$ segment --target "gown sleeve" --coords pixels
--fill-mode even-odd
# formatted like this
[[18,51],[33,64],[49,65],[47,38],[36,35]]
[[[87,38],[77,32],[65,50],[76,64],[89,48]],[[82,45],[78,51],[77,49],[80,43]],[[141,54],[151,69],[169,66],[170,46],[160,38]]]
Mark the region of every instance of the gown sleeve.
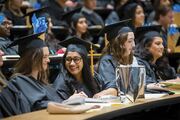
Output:
[[0,118],[7,117],[14,115],[16,115],[24,113],[29,112],[31,111],[30,106],[27,100],[23,94],[22,95],[21,91],[18,91],[17,89],[14,85],[9,82],[7,86],[3,88],[1,92],[0,93]]
[[116,89],[117,88],[115,80],[104,80],[104,78],[99,74],[95,72],[94,77],[94,78],[98,85],[100,89],[100,91],[105,90],[109,88],[115,88]]
[[100,60],[98,68],[98,72],[102,77],[104,80],[108,80],[109,81],[110,80],[111,81],[116,79],[115,72],[116,67],[115,69],[115,65],[114,61],[110,58],[112,57],[106,56],[104,57]]
[[[11,79],[12,84],[14,84],[18,89],[19,90],[22,92],[27,99],[31,107],[31,109],[32,111],[41,109],[46,108],[49,101],[57,101],[57,98],[56,100],[53,98],[58,97],[53,95],[56,95],[51,93],[53,92],[49,92],[45,85],[44,86],[41,82],[40,84],[37,80],[34,80],[28,77],[21,75],[22,76],[17,76]],[[59,101],[63,101],[60,98],[59,96]]]
[[59,95],[64,100],[68,99],[74,92],[74,89],[73,89],[71,84],[69,82],[65,77],[64,73],[62,72],[60,72],[56,78],[53,84],[53,86],[56,90]]
[[139,58],[136,60],[138,60],[138,64],[141,65],[145,66],[146,74],[146,80],[145,81],[146,85],[150,83],[156,83],[157,81],[155,74],[155,73],[148,62]]

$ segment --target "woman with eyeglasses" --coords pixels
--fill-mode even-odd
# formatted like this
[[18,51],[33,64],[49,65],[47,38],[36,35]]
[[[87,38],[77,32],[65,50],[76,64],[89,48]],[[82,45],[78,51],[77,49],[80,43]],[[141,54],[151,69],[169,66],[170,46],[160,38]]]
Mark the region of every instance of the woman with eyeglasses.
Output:
[[[14,73],[11,78],[10,81],[13,85],[17,87],[18,90],[22,92],[22,93],[25,97],[27,99],[28,103],[27,107],[30,107],[30,110],[33,111],[43,109],[45,109],[50,101],[57,102],[61,102],[64,100],[57,93],[56,91],[49,82],[48,79],[48,65],[50,61],[49,56],[49,50],[47,44],[40,38],[38,37],[42,34],[40,33],[36,34],[35,34],[27,36],[15,41],[10,45],[12,46],[18,44],[19,46],[19,54],[21,58],[20,59],[16,64]],[[80,95],[78,94],[72,94],[75,95]]]
[[[110,81],[104,82],[100,75],[95,72],[93,76],[90,70],[90,67],[88,63],[88,53],[86,49],[86,48],[90,49],[90,43],[82,40],[79,42],[79,38],[75,37],[73,37],[61,43],[61,45],[67,47],[67,49],[63,57],[63,65],[64,69],[61,70],[54,83],[54,85],[57,90],[57,91],[63,99],[67,99],[69,97],[74,93],[80,93],[87,97],[93,97],[97,98],[106,95],[112,95],[116,96],[117,95],[116,84],[113,82],[108,82]],[[86,47],[85,49],[85,45],[86,43]],[[77,43],[74,42],[78,41]]]

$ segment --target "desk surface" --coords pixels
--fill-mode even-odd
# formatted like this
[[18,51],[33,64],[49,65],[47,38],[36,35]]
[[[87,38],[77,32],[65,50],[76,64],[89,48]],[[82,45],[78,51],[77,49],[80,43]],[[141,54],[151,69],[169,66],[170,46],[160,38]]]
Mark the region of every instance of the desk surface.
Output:
[[80,120],[84,119],[95,120],[108,119],[119,116],[137,112],[148,109],[164,106],[174,104],[180,103],[180,95],[171,95],[165,97],[153,99],[143,100],[141,100],[135,103],[131,104],[122,105],[109,107],[105,107],[102,109],[98,111],[89,112],[81,114],[49,114],[46,110],[42,110],[34,112],[24,114],[11,117],[4,119],[5,120],[58,120],[56,119],[61,120],[59,119],[66,120]]

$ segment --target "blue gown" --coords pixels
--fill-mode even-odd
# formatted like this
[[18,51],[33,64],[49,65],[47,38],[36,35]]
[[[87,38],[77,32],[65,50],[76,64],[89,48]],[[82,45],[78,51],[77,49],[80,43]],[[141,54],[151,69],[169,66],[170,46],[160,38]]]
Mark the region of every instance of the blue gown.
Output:
[[10,48],[8,48],[6,47],[12,43],[12,41],[8,38],[0,37],[0,48],[4,53],[6,55],[17,55],[18,54],[17,49],[18,48],[14,46]]
[[22,92],[22,94],[26,97],[31,108],[31,111],[37,110],[41,109],[46,108],[49,101],[60,102],[62,102],[62,98],[57,94],[54,88],[49,85],[46,85],[41,83],[32,77],[28,77],[23,75],[18,75],[14,77],[12,77],[10,82],[17,87],[18,90]]
[[[112,81],[116,82],[116,67],[120,65],[121,64],[117,64],[119,63],[114,59],[112,55],[108,54],[109,55],[105,55],[100,59],[98,67],[98,70],[97,70],[100,75],[102,76],[104,80]],[[131,65],[138,65],[137,61],[135,57],[133,57],[133,64]],[[121,91],[124,91],[124,89],[122,85],[120,88]]]
[[[75,91],[76,90],[77,92],[81,92],[81,91],[85,92],[85,94],[89,97],[93,97],[93,93],[89,90],[85,84],[78,82],[79,81],[69,75],[67,72],[63,71],[61,71],[57,77],[53,84],[56,89],[58,93],[64,100],[69,98]],[[115,82],[107,81],[103,80],[103,79],[99,74],[95,72],[94,77],[94,79],[98,87],[99,88],[94,88],[99,92],[106,89],[111,88],[116,88],[116,86]]]

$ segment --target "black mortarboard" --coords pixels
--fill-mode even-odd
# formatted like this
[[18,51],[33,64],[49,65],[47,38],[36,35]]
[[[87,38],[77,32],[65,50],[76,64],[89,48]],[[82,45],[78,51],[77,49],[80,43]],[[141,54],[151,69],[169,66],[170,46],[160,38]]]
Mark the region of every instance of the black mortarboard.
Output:
[[105,34],[106,32],[107,36],[107,40],[109,41],[112,41],[119,33],[132,32],[131,28],[128,27],[131,21],[131,19],[127,19],[127,20],[120,21],[116,23],[110,24],[106,26],[100,31],[99,35],[101,35],[101,36]]
[[134,10],[137,6],[138,5],[135,1],[131,0],[129,0],[119,8],[118,13],[121,19],[129,19],[132,18],[130,19],[134,18],[132,17],[135,12]]
[[[24,17],[29,16],[30,21],[29,19],[30,24],[32,24],[31,19],[34,13],[35,15],[36,13],[36,17],[47,17],[45,18],[49,17],[48,13],[46,12],[48,8],[48,6],[44,7],[42,7],[42,8],[31,11],[25,14]],[[47,21],[46,20],[46,22],[47,22]]]
[[40,48],[47,46],[45,42],[46,41],[44,41],[38,37],[42,34],[44,33],[37,33],[39,34],[34,34],[22,37],[14,41],[13,40],[13,44],[12,42],[8,47],[12,47],[13,46],[18,45],[18,52],[20,56],[24,55],[22,54],[25,53],[27,49]]
[[72,16],[76,13],[80,13],[81,9],[81,7],[79,7],[75,9],[67,12],[62,15],[62,20],[66,21],[66,23],[70,25],[71,24]]
[[97,36],[100,31],[101,31],[103,27],[100,25],[94,25],[92,26],[88,26],[88,30],[90,34],[90,35],[95,36]]
[[74,50],[84,54],[87,54],[87,51],[89,51],[91,47],[91,44],[93,49],[99,48],[98,47],[91,43],[87,41],[81,39],[75,36],[71,36],[73,37],[68,38],[65,40],[59,43],[60,45],[68,48],[74,48]]
[[136,43],[140,43],[145,37],[147,39],[152,38],[158,36],[160,37],[161,27],[161,25],[156,25],[152,26],[145,26],[136,28],[135,33],[135,39]]
[[69,34],[69,31],[68,27],[60,26],[52,26],[51,30],[57,39],[62,40],[66,38]]
[[104,19],[106,19],[110,13],[111,13],[113,9],[103,8],[104,9],[100,8],[97,7],[94,11]]
[[11,31],[12,34],[15,35],[22,33],[27,33],[32,29],[30,27],[26,26],[12,26]]

